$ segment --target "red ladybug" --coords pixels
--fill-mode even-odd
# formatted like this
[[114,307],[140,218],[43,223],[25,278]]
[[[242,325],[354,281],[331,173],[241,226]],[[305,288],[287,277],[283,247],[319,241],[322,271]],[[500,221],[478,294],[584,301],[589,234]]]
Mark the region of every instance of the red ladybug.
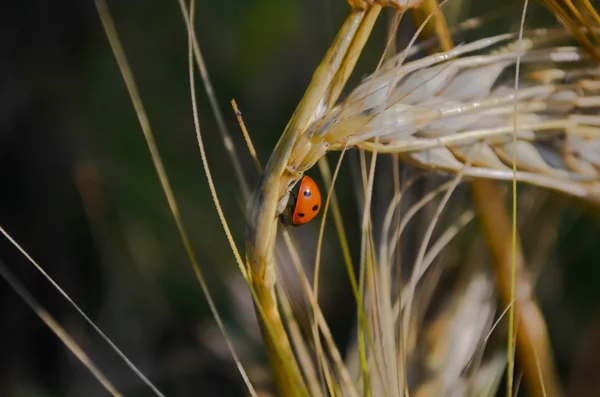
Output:
[[298,186],[290,192],[290,198],[286,209],[282,217],[284,223],[294,226],[299,226],[309,222],[317,215],[321,206],[321,194],[318,187],[312,178],[307,176],[303,176],[299,183],[295,186]]

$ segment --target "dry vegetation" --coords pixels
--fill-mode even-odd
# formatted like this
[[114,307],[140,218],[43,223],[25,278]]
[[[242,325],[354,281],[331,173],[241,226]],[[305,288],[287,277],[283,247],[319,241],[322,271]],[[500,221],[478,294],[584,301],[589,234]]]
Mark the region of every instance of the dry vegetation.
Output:
[[[551,231],[557,218],[544,206],[548,196],[559,197],[562,205],[585,205],[593,215],[600,204],[600,88],[598,15],[589,1],[546,0],[546,11],[557,16],[554,26],[529,26],[526,3],[521,5],[516,31],[454,44],[464,32],[477,32],[477,25],[495,13],[448,27],[442,11],[453,2],[417,1],[349,1],[352,8],[265,165],[256,158],[252,131],[243,133],[261,177],[252,194],[238,157],[243,148],[234,148],[214,96],[194,31],[195,3],[179,2],[189,34],[189,70],[193,115],[200,153],[213,200],[246,287],[251,293],[270,370],[270,381],[260,381],[247,357],[240,355],[214,302],[187,233],[115,26],[103,0],[96,0],[98,11],[132,100],[181,238],[202,290],[249,394],[292,396],[474,396],[513,395],[524,389],[531,396],[565,396],[557,371],[546,323],[534,292],[544,255],[557,239]],[[207,90],[247,208],[245,248],[237,247],[220,203],[206,155],[196,102],[196,81],[199,75]],[[324,229],[333,220],[348,278],[336,281],[351,284],[355,317],[348,348],[339,348],[332,333],[318,297],[334,280],[322,280]],[[307,263],[300,238],[278,219],[301,175],[313,168],[321,172],[323,199],[319,230],[314,226],[315,263]],[[360,246],[349,246],[344,218],[334,190],[341,166],[353,151],[356,168],[352,181],[358,196]],[[372,73],[350,88],[346,86],[375,25],[388,23],[389,33],[382,57]],[[117,390],[65,332],[35,301],[29,303],[114,396]],[[398,46],[398,27],[410,19],[418,29],[407,45]],[[389,194],[379,196],[374,188],[378,176],[387,185]],[[340,152],[333,171],[328,158],[331,152]],[[423,227],[411,226],[411,219],[419,219]],[[156,395],[162,394],[147,380]]]

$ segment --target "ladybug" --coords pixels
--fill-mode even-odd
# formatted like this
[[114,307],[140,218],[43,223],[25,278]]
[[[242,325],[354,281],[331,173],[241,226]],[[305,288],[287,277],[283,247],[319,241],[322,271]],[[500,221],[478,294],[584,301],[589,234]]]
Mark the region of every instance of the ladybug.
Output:
[[290,193],[290,197],[287,206],[282,215],[282,219],[283,223],[293,226],[299,226],[309,222],[317,215],[321,206],[321,194],[319,188],[312,178],[304,175],[300,181]]

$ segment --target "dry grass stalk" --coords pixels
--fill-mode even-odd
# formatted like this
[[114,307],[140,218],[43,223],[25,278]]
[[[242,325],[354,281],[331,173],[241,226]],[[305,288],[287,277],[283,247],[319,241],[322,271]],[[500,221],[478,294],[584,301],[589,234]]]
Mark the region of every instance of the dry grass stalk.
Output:
[[[293,355],[278,313],[273,288],[275,281],[273,258],[278,216],[287,203],[287,194],[302,174],[329,151],[353,147],[376,152],[397,153],[405,160],[428,170],[440,170],[477,178],[512,180],[511,161],[513,124],[517,124],[517,177],[519,181],[549,188],[592,201],[599,199],[600,177],[598,151],[587,150],[600,142],[600,119],[592,112],[600,106],[600,70],[591,63],[587,53],[572,45],[555,46],[555,42],[572,40],[570,32],[563,30],[538,30],[525,32],[520,55],[515,46],[516,35],[508,34],[487,38],[411,62],[404,62],[416,49],[402,52],[386,62],[373,75],[366,79],[339,104],[330,108],[343,86],[376,16],[364,27],[361,13],[353,11],[315,76],[308,91],[277,146],[248,208],[247,259],[251,266],[253,283],[266,316],[263,332],[280,392],[295,387],[286,376],[277,376],[280,360],[293,360]],[[518,95],[514,95],[510,78],[505,77],[519,59],[525,70]],[[391,364],[381,350],[369,359],[369,370],[381,378],[376,362]],[[374,281],[374,249],[367,243],[367,280]],[[368,301],[380,301],[381,286],[367,284],[366,295]],[[377,318],[376,310],[364,309],[370,316],[370,328],[381,331],[382,325]],[[386,336],[377,333],[365,336],[369,343],[382,347]],[[394,395],[397,388],[383,382],[374,389]],[[470,160],[467,152],[476,144],[481,147]],[[280,357],[275,345],[283,348],[286,357]],[[339,41],[350,36],[352,43]],[[266,332],[270,325],[278,332]],[[514,113],[516,100],[518,113]]]
[[[519,315],[523,308],[519,305],[524,305],[535,315],[527,321],[517,321],[522,334],[528,335],[535,334],[535,338],[517,337],[517,345],[528,386],[533,395],[557,395],[561,394],[544,319],[539,308],[532,298],[533,291],[527,298],[515,299],[516,288],[514,286],[517,282],[521,291],[525,289],[534,290],[523,264],[523,254],[520,248],[517,225],[514,223],[512,230],[507,226],[512,222],[516,222],[516,200],[513,204],[514,220],[510,219],[500,200],[481,200],[482,195],[499,198],[503,196],[500,186],[493,181],[485,179],[475,179],[472,184],[474,203],[478,210],[482,228],[488,228],[483,235],[488,239],[487,244],[493,253],[498,241],[512,242],[511,248],[512,256],[509,261],[496,255],[493,256],[498,287],[502,291],[501,295],[504,306],[508,308],[509,324],[510,330],[507,350],[508,354],[507,358],[509,375],[507,379],[507,389],[512,389],[514,371],[512,334],[514,329],[515,310],[519,310]],[[444,40],[440,40],[440,47],[445,51],[449,51],[453,46],[446,26],[439,23],[434,26],[438,36]],[[513,157],[509,160],[515,174],[517,167],[517,138],[513,135]],[[543,351],[545,360],[541,367],[537,360],[532,360],[537,350]],[[522,15],[522,23],[524,22],[528,3],[526,1]],[[517,263],[521,264],[518,270],[519,280],[514,279],[517,275]],[[422,16],[415,12],[417,21],[422,20]],[[513,191],[516,190],[516,182],[513,182]],[[513,131],[516,135],[516,120]],[[515,93],[518,88],[518,80],[515,87]],[[440,11],[437,15],[444,19]],[[513,201],[517,199],[514,191]],[[534,328],[538,332],[531,332]]]
[[[465,374],[477,359],[491,326],[490,315],[480,318],[472,313],[494,311],[485,287],[491,282],[488,274],[473,273],[451,304],[430,328],[422,321],[441,274],[441,268],[428,269],[439,253],[473,218],[473,212],[466,211],[430,247],[428,243],[440,213],[463,176],[485,179],[512,180],[512,127],[517,124],[516,178],[521,181],[600,203],[600,119],[596,112],[600,106],[600,70],[585,51],[570,43],[588,33],[598,42],[596,32],[575,11],[573,20],[555,1],[547,4],[574,32],[562,29],[526,31],[517,49],[515,33],[489,37],[407,63],[408,58],[429,45],[425,42],[390,57],[342,101],[337,101],[383,6],[391,6],[403,12],[408,7],[421,7],[420,1],[374,0],[350,0],[352,11],[315,74],[306,93],[283,134],[248,205],[246,256],[251,290],[275,382],[281,395],[291,396],[331,394],[401,396],[409,388],[410,376],[406,372],[419,347],[418,334],[433,335],[425,366],[441,375],[415,389],[418,396],[445,393],[463,395],[473,390],[492,393],[505,363],[496,356]],[[314,341],[319,374],[310,356],[310,343],[304,342],[282,290],[276,290],[275,249],[279,215],[287,204],[288,193],[301,176],[329,151],[359,148],[361,159],[359,177],[364,198],[360,273],[358,278],[348,266],[357,301],[359,322],[356,343],[344,365],[318,305],[316,294],[295,260],[302,286],[314,312]],[[401,191],[398,183],[384,223],[384,237],[393,229],[392,238],[377,243],[369,214],[374,168],[378,153],[391,153],[428,171],[447,171],[456,177],[422,198],[423,205],[442,194],[406,290],[394,284],[393,272],[397,255],[396,244],[408,219],[419,210],[418,204],[400,218],[399,204],[408,186]],[[529,293],[530,285],[520,261],[517,312],[520,334],[532,351],[521,351],[525,362],[535,357],[535,366],[545,381],[555,379],[547,341],[530,336],[542,322]],[[506,222],[495,229],[499,235],[488,236],[500,273],[506,272],[509,229]],[[145,134],[151,138],[149,126],[129,70],[122,65]],[[447,30],[433,0],[425,2],[422,10],[439,30]],[[476,199],[501,205],[493,188],[475,183]],[[519,61],[524,69],[518,94],[514,95],[510,71]],[[160,163],[158,170],[178,225],[180,217]],[[202,57],[190,28],[190,81],[194,87],[192,53]],[[457,324],[474,330],[468,341],[456,328]],[[188,13],[180,1],[188,28],[193,26],[193,12]],[[183,227],[180,231],[196,270],[196,264]],[[195,119],[203,161],[206,165],[194,101]],[[277,306],[282,303],[290,332],[285,327]],[[531,385],[540,380],[526,369],[526,379]],[[584,9],[598,21],[597,13],[583,0]],[[447,33],[439,38],[447,49],[452,44]],[[294,248],[285,232],[289,251],[293,254]],[[565,1],[565,9],[573,13],[572,3]],[[155,161],[159,158],[154,146],[150,145]],[[548,395],[559,388],[551,382]],[[530,322],[523,313],[535,313]],[[507,286],[500,284],[500,291],[506,295]],[[230,347],[243,376],[244,370]],[[411,316],[411,307],[416,306],[416,316]],[[511,279],[504,274],[499,282]],[[325,386],[316,379],[322,375]],[[335,217],[336,202],[331,200]],[[117,56],[121,65],[126,58]]]
[[[271,366],[279,392],[284,395],[299,395],[298,381],[299,371],[278,311],[274,288],[276,278],[275,273],[273,253],[277,230],[277,217],[282,187],[285,189],[289,184],[286,180],[296,180],[300,175],[287,166],[292,147],[301,136],[314,116],[315,108],[331,94],[330,101],[335,102],[340,91],[335,87],[344,85],[368,37],[381,8],[374,6],[365,11],[361,10],[352,11],[337,36],[318,69],[314,73],[311,83],[276,147],[266,167],[260,183],[249,202],[246,229],[246,258],[251,270],[251,280],[257,295],[256,309],[262,311],[258,317],[261,330],[267,349]],[[296,374],[289,374],[288,367]]]
[[[525,380],[532,396],[558,396],[562,395],[551,350],[548,334],[543,316],[533,297],[533,285],[527,270],[519,241],[517,251],[515,286],[515,332],[517,344],[516,352],[520,362],[524,369]],[[475,201],[480,205],[484,202],[493,208],[498,216],[492,216],[488,213],[484,213],[479,218],[482,225],[482,232],[486,235],[490,251],[494,259],[495,270],[497,274],[497,288],[504,302],[512,303],[511,291],[512,253],[511,225],[501,196],[495,194],[494,190],[485,185],[491,181],[484,181],[473,187]]]

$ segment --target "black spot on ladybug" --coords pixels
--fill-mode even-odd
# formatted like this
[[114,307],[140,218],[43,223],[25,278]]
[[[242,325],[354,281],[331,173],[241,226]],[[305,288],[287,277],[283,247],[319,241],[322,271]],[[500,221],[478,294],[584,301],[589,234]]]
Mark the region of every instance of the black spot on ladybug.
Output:
[[312,207],[313,212],[314,211],[317,211],[319,207],[320,206],[316,205]]
[[299,213],[298,216],[302,218],[306,216],[305,215],[304,213]]
[[303,193],[306,198],[307,196],[307,198],[311,196],[311,192],[309,191],[304,191],[304,193]]

